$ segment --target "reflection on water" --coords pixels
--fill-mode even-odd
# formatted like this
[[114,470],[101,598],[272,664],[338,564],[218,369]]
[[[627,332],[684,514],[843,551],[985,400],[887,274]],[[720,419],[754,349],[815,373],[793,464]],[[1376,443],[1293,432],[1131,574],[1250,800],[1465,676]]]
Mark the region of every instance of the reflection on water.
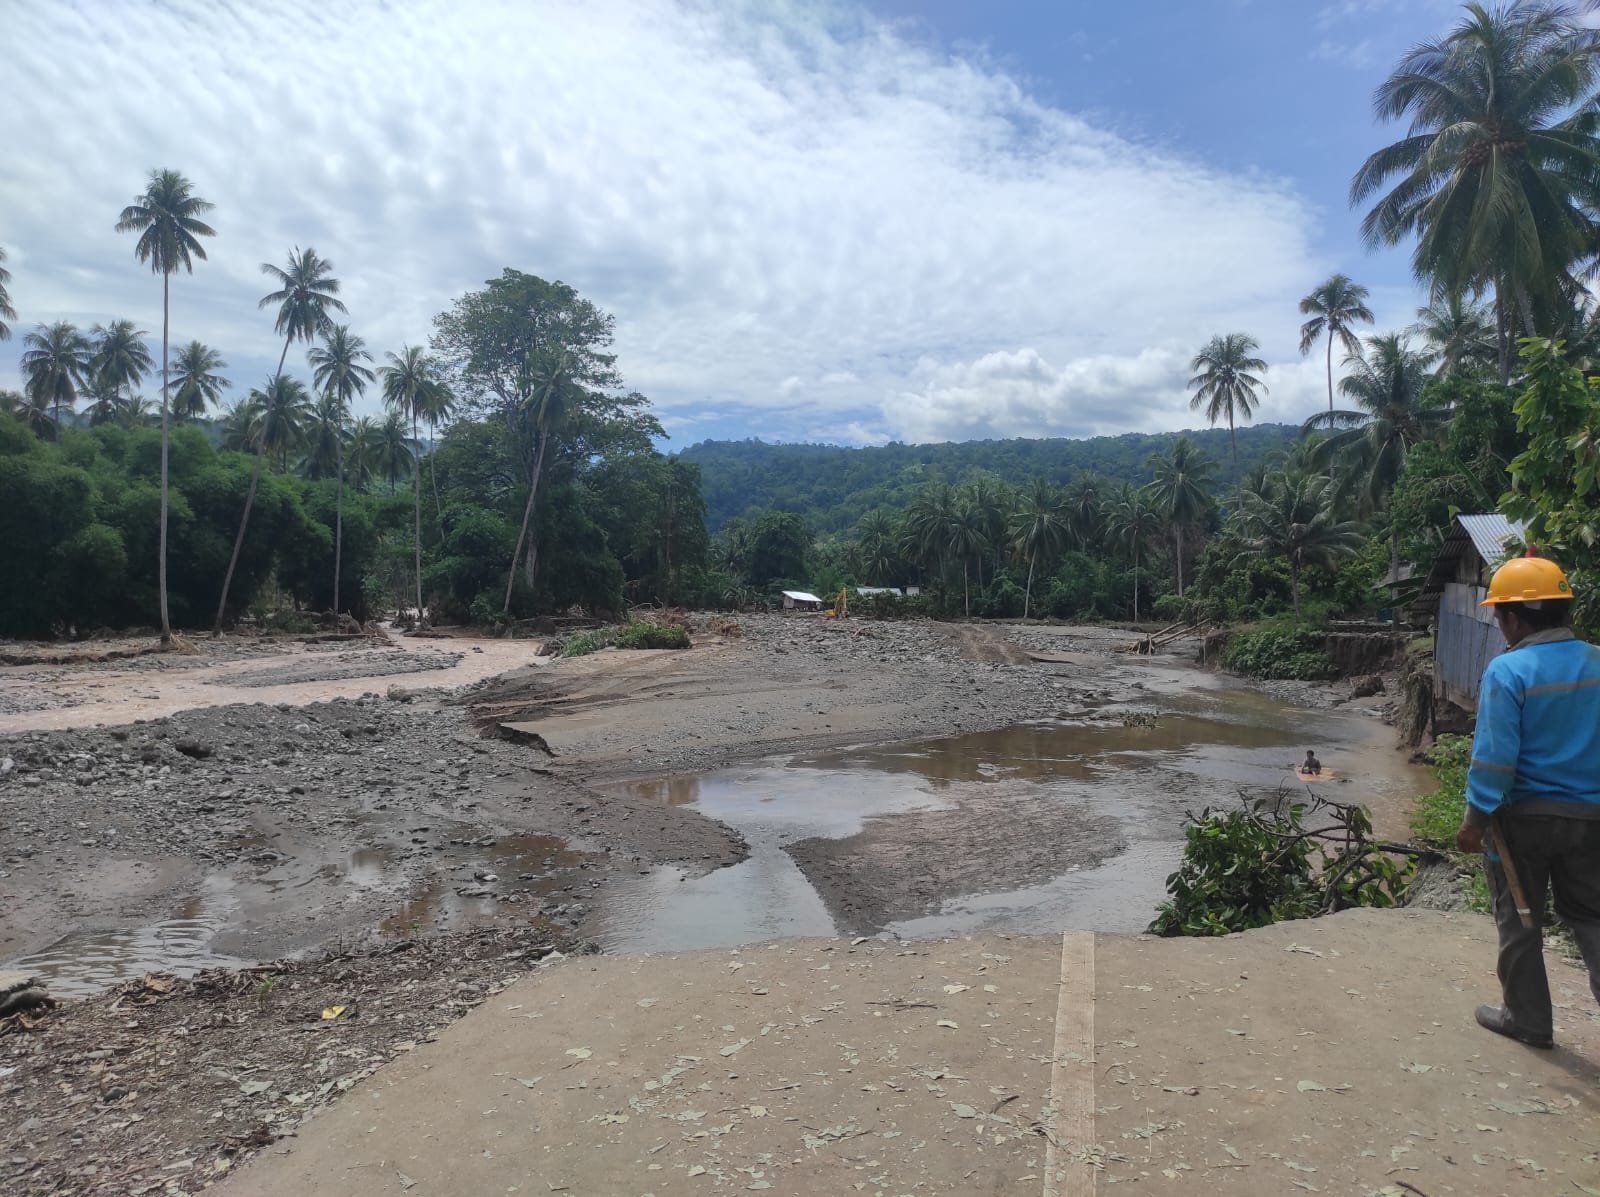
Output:
[[234,901],[225,882],[218,878],[207,885],[203,893],[183,900],[170,918],[141,928],[73,932],[34,954],[9,962],[5,967],[39,978],[53,997],[70,998],[86,996],[154,970],[187,977],[207,968],[252,963],[210,952],[211,941],[224,924]]
[[[303,891],[314,882],[332,883],[334,893],[368,893],[400,887],[404,877],[401,857],[392,845],[364,847],[333,860],[291,856],[249,877],[219,872],[206,878],[199,893],[180,900],[168,918],[140,927],[76,931],[40,951],[2,965],[40,978],[54,997],[84,997],[151,971],[188,976],[210,967],[248,965],[252,961],[212,950],[215,940],[282,919],[286,910],[308,914]],[[571,880],[554,874],[577,865],[585,858],[555,836],[510,837],[479,846],[456,846],[441,855],[432,878],[381,922],[379,931],[389,934],[450,930],[486,923],[509,909],[534,918],[540,901]]]
[[[405,934],[417,931],[453,930],[490,923],[501,909],[500,896],[516,894],[523,905],[556,892],[563,882],[557,871],[575,867],[584,859],[582,854],[568,849],[564,840],[553,836],[523,836],[505,838],[477,850],[468,861],[435,874],[433,881],[401,903],[396,913],[384,919],[379,927],[384,933]],[[479,879],[478,874],[495,878],[491,881]],[[531,916],[536,905],[526,911]]]

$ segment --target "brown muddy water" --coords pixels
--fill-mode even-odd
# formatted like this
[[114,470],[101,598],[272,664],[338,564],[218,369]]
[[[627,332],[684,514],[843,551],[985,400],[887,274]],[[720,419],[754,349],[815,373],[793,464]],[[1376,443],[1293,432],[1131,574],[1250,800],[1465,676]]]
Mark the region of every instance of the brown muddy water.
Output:
[[582,931],[609,951],[658,952],[734,946],[773,939],[840,934],[828,900],[785,849],[802,842],[884,839],[884,876],[894,881],[896,816],[916,815],[971,841],[1005,806],[988,800],[997,795],[1060,803],[1085,815],[1083,842],[1067,845],[1074,860],[1049,877],[1006,878],[1003,868],[972,892],[941,892],[926,912],[872,927],[910,939],[981,931],[1048,932],[1067,928],[1136,933],[1148,924],[1180,855],[1184,811],[1235,802],[1240,788],[1304,787],[1293,767],[1313,747],[1331,773],[1319,784],[1339,800],[1366,803],[1392,822],[1428,779],[1392,749],[1392,731],[1365,714],[1294,709],[1254,691],[1202,683],[1203,689],[1150,695],[1155,722],[1124,724],[1120,715],[1046,719],[997,731],[926,741],[795,756],[699,776],[640,781],[609,787],[648,801],[687,805],[742,832],[751,850],[745,861],[698,877],[674,867],[574,880],[595,862],[552,836],[442,842],[443,827],[374,830],[373,846],[334,859],[287,834],[265,864],[213,872],[163,919],[140,927],[79,931],[5,966],[38,975],[58,997],[83,996],[152,970],[191,974],[206,967],[251,963],[251,948],[282,937],[292,923],[303,943],[327,943],[318,926],[350,926],[352,913],[374,911],[348,940],[444,931],[510,918],[535,921],[550,903],[582,903]]
[[[587,930],[609,951],[672,951],[733,946],[787,936],[826,936],[841,933],[827,903],[786,848],[817,837],[842,841],[906,812],[940,811],[964,834],[962,803],[989,789],[1067,804],[1099,828],[1111,819],[1118,834],[1100,838],[1089,865],[1065,865],[1048,881],[1009,882],[1000,875],[991,888],[948,896],[925,915],[886,922],[881,929],[907,939],[988,931],[1041,933],[1065,929],[1134,933],[1144,930],[1165,895],[1165,880],[1180,861],[1184,812],[1235,802],[1241,789],[1306,788],[1294,769],[1308,747],[1316,750],[1329,772],[1313,784],[1335,800],[1368,804],[1393,818],[1428,781],[1392,747],[1392,731],[1366,714],[1293,709],[1253,690],[1214,688],[1160,699],[1153,725],[1113,718],[1044,720],[1001,730],[928,741],[795,757],[700,776],[638,781],[615,788],[644,799],[690,806],[743,832],[752,850],[745,862],[696,878],[670,867],[611,884]],[[897,868],[891,836],[883,868]],[[993,818],[994,804],[975,805],[980,818]]]

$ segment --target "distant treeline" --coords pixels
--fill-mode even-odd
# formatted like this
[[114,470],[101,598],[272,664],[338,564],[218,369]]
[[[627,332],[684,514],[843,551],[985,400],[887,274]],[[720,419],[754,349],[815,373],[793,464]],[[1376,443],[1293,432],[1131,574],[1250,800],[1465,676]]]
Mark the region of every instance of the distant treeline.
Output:
[[[959,484],[982,471],[1015,485],[1037,477],[1062,486],[1086,474],[1143,485],[1151,480],[1149,464],[1152,454],[1167,452],[1184,435],[1219,464],[1218,486],[1233,487],[1228,429],[1220,428],[1185,433],[1129,434],[1081,439],[1014,439],[932,444],[900,444],[858,448],[805,444],[770,444],[758,440],[701,442],[683,451],[681,460],[699,466],[709,526],[715,532],[733,518],[755,519],[767,510],[800,513],[816,531],[824,533],[851,527],[873,508],[904,509],[920,486],[929,482]],[[1237,429],[1238,466],[1245,477],[1299,436],[1296,425],[1265,424]]]

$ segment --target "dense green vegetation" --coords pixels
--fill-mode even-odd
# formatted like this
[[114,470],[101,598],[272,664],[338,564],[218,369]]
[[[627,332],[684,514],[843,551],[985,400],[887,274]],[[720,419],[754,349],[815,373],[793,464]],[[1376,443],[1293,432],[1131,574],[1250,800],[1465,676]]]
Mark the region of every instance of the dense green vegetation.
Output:
[[[1568,3],[1529,2],[1491,11],[1471,5],[1444,36],[1409,53],[1373,98],[1379,120],[1402,122],[1406,135],[1359,166],[1350,189],[1373,247],[1408,243],[1429,301],[1408,329],[1359,333],[1373,319],[1365,287],[1336,273],[1301,299],[1300,352],[1323,354],[1330,402],[1301,428],[1247,426],[1271,384],[1263,349],[1247,331],[1219,331],[1192,357],[1191,404],[1213,427],[1187,434],[868,448],[709,442],[667,458],[647,398],[626,386],[609,315],[567,285],[511,269],[454,299],[426,339],[376,355],[348,325],[335,265],[308,246],[264,267],[278,367],[227,408],[224,354],[170,330],[171,279],[205,261],[211,207],[177,171],[154,171],[114,227],[135,234],[134,259],[163,278],[159,402],[139,394],[158,366],[136,321],[40,324],[23,336],[23,394],[1,394],[0,486],[10,570],[0,588],[0,634],[41,634],[109,623],[218,628],[274,598],[278,608],[346,611],[407,607],[434,617],[500,621],[573,607],[612,613],[636,603],[747,606],[792,585],[829,595],[847,584],[922,588],[915,609],[939,615],[1281,622],[1236,639],[1230,659],[1242,670],[1310,675],[1323,668],[1300,626],[1389,603],[1378,582],[1404,557],[1425,564],[1456,511],[1500,509],[1529,523],[1535,541],[1575,572],[1585,624],[1600,612],[1600,320],[1587,288],[1600,240],[1600,37]],[[0,339],[11,336],[10,274],[0,265]],[[351,417],[370,388],[387,415]]]
[[[1208,429],[1189,433],[1129,434],[1081,439],[1015,439],[914,445],[897,443],[859,448],[814,444],[769,444],[758,440],[701,442],[684,450],[681,456],[701,469],[709,525],[715,533],[737,518],[750,523],[769,510],[800,514],[820,535],[849,529],[871,510],[903,511],[919,488],[931,482],[956,486],[985,473],[1016,484],[1038,476],[1061,486],[1084,475],[1142,484],[1150,480],[1150,455],[1168,450],[1183,435],[1213,459],[1227,458],[1228,434],[1224,429]],[[1269,424],[1239,430],[1240,467],[1247,473],[1294,440],[1300,430],[1288,425]]]

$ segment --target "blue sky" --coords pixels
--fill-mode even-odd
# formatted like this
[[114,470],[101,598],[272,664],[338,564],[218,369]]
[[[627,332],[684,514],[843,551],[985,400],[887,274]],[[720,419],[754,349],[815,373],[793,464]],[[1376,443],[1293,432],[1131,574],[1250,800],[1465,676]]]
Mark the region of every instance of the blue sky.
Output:
[[[1457,10],[1445,0],[1143,0],[1139,3],[741,0],[441,0],[258,3],[189,0],[10,0],[14,110],[0,193],[0,244],[8,249],[19,331],[60,318],[87,326],[125,315],[159,331],[159,289],[110,226],[153,166],[180,168],[217,207],[209,260],[174,285],[174,340],[205,339],[229,360],[236,394],[264,379],[277,357],[259,264],[309,244],[339,268],[352,327],[380,352],[427,339],[432,314],[506,265],[566,281],[617,316],[617,350],[628,384],[652,397],[676,445],[725,436],[860,443],[1110,433],[1193,426],[1184,385],[1189,357],[1214,332],[1252,332],[1272,367],[1261,419],[1298,420],[1326,401],[1321,362],[1297,354],[1298,298],[1335,269],[1369,285],[1382,328],[1410,322],[1417,299],[1402,249],[1368,256],[1345,198],[1350,174],[1392,131],[1373,125],[1370,92],[1408,45],[1446,30]],[[0,386],[15,386],[19,339],[0,346]]]

